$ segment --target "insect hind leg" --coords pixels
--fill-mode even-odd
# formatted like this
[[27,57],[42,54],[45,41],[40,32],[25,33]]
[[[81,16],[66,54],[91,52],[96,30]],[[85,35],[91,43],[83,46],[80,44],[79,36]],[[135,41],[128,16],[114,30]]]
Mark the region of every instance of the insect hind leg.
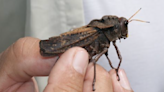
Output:
[[94,76],[92,85],[93,89],[91,90],[95,91],[95,87],[96,77],[96,63],[100,57],[108,51],[108,48],[104,48],[104,50],[100,53],[93,59],[92,60],[92,61],[94,65]]

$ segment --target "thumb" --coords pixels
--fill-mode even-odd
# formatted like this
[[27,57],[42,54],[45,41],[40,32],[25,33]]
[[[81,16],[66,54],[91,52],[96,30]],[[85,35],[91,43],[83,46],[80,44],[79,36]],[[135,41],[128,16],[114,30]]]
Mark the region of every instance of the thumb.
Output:
[[119,70],[118,74],[119,72],[120,81],[118,81],[118,78],[117,78],[115,69],[113,69],[109,71],[109,73],[112,77],[113,88],[114,92],[135,92],[131,89],[130,84],[124,70],[123,69],[119,69]]
[[88,63],[88,54],[84,49],[77,47],[75,47],[70,49],[63,54],[62,55],[57,62],[53,68],[49,76],[48,84],[45,89],[44,92],[82,92],[83,88],[83,83],[86,70]]

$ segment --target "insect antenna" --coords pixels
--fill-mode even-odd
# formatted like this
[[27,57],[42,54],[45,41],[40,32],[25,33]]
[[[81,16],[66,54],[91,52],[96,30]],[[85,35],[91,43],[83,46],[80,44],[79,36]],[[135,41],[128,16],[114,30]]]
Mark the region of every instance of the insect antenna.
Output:
[[136,21],[142,22],[149,23],[151,23],[149,21],[145,21],[137,19],[132,19],[127,22]]
[[138,13],[141,9],[141,7],[139,10],[128,19],[128,21]]
[[132,19],[141,9],[141,8],[127,20],[129,21],[127,22],[136,21],[148,23],[151,23],[149,21],[145,21],[137,19]]

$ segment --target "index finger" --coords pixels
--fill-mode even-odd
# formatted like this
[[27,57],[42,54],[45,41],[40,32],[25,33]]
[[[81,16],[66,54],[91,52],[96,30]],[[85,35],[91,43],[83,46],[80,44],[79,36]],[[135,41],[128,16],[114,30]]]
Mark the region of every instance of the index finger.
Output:
[[[9,77],[14,80],[19,81],[25,81],[29,79],[31,79],[32,76],[42,76],[49,75],[51,69],[55,63],[57,57],[47,58],[45,58],[40,55],[39,48],[39,42],[40,40],[36,38],[28,37],[24,37],[26,38],[22,38],[17,41],[12,45],[5,51],[1,54],[0,63],[0,70],[1,78],[3,75],[7,74],[7,77]],[[2,78],[0,79],[1,80]]]

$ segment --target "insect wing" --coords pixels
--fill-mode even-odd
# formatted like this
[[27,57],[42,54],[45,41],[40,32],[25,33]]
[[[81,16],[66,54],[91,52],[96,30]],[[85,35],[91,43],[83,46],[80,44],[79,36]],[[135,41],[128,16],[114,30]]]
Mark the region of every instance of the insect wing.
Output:
[[72,47],[77,46],[83,47],[90,44],[91,43],[98,37],[98,33],[97,30],[92,27],[84,27],[86,26],[79,28],[75,29],[72,31],[67,32],[60,35],[61,36],[52,37],[47,40],[41,40],[40,43],[40,51],[43,56],[52,56],[57,55],[64,52],[68,49]]

